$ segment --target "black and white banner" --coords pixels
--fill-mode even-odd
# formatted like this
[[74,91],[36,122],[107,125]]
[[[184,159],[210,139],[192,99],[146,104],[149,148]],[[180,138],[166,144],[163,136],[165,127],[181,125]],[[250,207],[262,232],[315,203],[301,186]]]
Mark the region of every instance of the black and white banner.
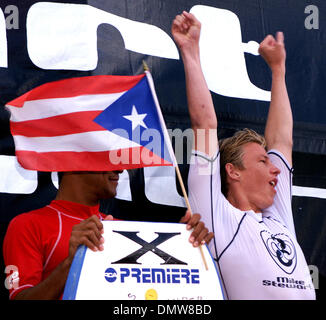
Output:
[[84,246],[80,247],[76,253],[66,284],[63,296],[63,300],[184,300],[224,300],[222,284],[215,265],[206,245],[201,247],[202,255],[199,248],[194,248],[188,241],[191,232],[187,230],[185,224],[173,223],[162,223],[115,221],[103,221],[105,245],[103,252],[93,252]]

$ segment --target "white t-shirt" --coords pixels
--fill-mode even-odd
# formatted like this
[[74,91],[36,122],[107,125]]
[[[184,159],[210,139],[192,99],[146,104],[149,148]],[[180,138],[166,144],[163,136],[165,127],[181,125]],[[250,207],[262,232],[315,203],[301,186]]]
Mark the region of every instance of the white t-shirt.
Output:
[[220,167],[220,159],[219,152],[212,158],[195,150],[192,156],[188,179],[189,199],[193,212],[200,213],[205,224],[215,234],[214,239],[210,242],[209,247],[219,269],[227,299],[266,299],[270,300],[279,299],[283,300],[296,299],[315,299],[315,293],[310,274],[304,255],[296,239],[291,204],[292,170],[282,154],[275,150],[270,150],[268,154],[271,161],[281,172],[278,177],[277,190],[273,205],[258,213],[251,211],[242,211],[231,205],[221,192]]

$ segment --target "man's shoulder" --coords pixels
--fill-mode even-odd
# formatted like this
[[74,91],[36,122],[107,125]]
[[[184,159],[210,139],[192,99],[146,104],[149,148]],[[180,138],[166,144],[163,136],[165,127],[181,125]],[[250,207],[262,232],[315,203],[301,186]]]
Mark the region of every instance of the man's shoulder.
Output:
[[19,214],[11,220],[10,225],[14,225],[16,226],[21,225],[23,226],[27,224],[33,223],[38,221],[42,221],[49,218],[50,217],[54,216],[52,210],[47,206],[45,206],[40,208],[36,209],[23,213]]
[[284,155],[284,154],[277,149],[271,149],[267,151],[269,157],[273,163],[278,164],[285,167],[286,169],[292,173],[293,170],[292,165]]
[[49,207],[43,207],[38,209],[32,210],[28,212],[22,213],[13,218],[10,222],[8,228],[6,232],[5,241],[7,243],[19,241],[24,241],[32,239],[39,239],[41,234],[47,235],[51,234],[51,230],[57,228],[58,223],[56,223],[57,215],[51,212]]

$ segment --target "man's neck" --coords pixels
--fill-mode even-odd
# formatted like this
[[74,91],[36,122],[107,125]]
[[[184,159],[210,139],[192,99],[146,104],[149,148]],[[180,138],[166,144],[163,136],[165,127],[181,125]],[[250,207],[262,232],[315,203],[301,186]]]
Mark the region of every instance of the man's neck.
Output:
[[251,204],[249,200],[245,197],[244,198],[243,193],[238,195],[230,193],[229,191],[227,198],[231,205],[238,209],[242,211],[249,211],[251,210],[255,212],[256,213],[260,213],[263,211],[262,210],[253,204]]
[[58,192],[55,199],[58,200],[63,200],[72,202],[77,203],[88,206],[94,206],[99,204],[99,199],[89,192],[86,192],[85,190],[80,184],[76,183],[72,183],[62,182],[59,187]]
[[99,201],[92,201],[83,197],[76,196],[66,195],[68,194],[58,192],[56,197],[55,200],[63,200],[72,202],[88,206],[94,206],[99,204]]

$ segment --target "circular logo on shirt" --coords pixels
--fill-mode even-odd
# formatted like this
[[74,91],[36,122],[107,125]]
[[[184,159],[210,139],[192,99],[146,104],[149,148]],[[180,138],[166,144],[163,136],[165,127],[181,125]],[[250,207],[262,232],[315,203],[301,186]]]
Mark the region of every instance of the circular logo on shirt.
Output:
[[270,255],[274,261],[284,272],[288,274],[292,274],[295,269],[297,263],[297,259],[296,252],[294,244],[290,238],[290,237],[283,233],[277,234],[271,234],[270,232],[263,230],[260,234],[263,241]]
[[114,268],[109,268],[105,270],[105,278],[108,282],[112,283],[113,282],[117,279],[117,273]]

